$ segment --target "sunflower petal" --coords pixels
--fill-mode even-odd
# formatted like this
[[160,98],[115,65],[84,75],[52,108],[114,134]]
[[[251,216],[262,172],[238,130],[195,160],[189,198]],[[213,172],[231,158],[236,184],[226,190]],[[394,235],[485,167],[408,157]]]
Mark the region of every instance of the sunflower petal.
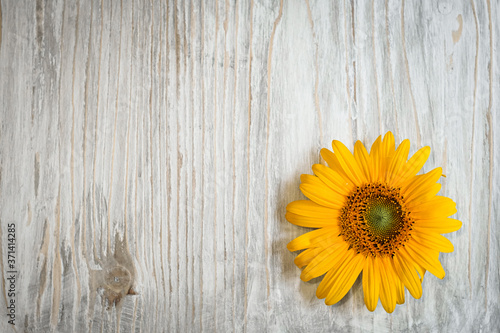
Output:
[[332,145],[334,152],[337,157],[339,162],[347,176],[354,184],[359,185],[367,181],[359,168],[357,163],[352,154],[342,142],[335,140],[332,143]]
[[333,226],[337,226],[337,219],[329,218],[320,218],[303,216],[289,212],[286,212],[285,218],[291,223],[298,226],[310,228],[317,228]]
[[374,257],[368,256],[365,262],[365,265],[363,269],[363,281],[362,279],[363,286],[364,300],[365,304],[369,311],[373,312],[376,308],[378,302],[380,290],[380,284],[381,284],[379,271],[378,262]]
[[414,225],[415,230],[418,230],[422,232],[433,232],[442,234],[443,233],[448,233],[453,232],[459,230],[462,226],[462,222],[456,219],[450,218],[438,218],[431,220],[417,220]]
[[384,136],[382,143],[381,150],[381,155],[385,157],[390,157],[393,153],[394,155],[395,147],[395,140],[394,136],[391,131],[388,131]]
[[433,219],[441,217],[447,217],[456,213],[456,205],[454,201],[447,197],[439,196],[435,196],[433,199],[412,208],[411,211],[412,214],[415,219]]
[[426,255],[426,251],[421,249],[421,247],[417,246],[412,246],[409,244],[399,251],[404,253],[408,256],[417,264],[421,266],[437,277],[443,279],[445,275],[445,272],[441,264],[437,258],[435,261],[432,255]]
[[404,166],[398,176],[395,178],[394,183],[396,185],[402,183],[410,177],[415,176],[418,171],[422,168],[428,158],[430,154],[430,147],[426,146],[418,150],[409,160]]
[[406,197],[412,195],[414,191],[418,191],[422,188],[426,188],[437,182],[442,175],[442,168],[439,167],[434,169],[427,173],[413,177],[410,177],[408,180],[401,184],[401,188],[402,194]]
[[313,171],[320,180],[328,186],[334,191],[344,196],[348,196],[352,190],[353,184],[345,177],[332,169],[321,164],[314,164],[312,168]]
[[411,208],[419,205],[425,202],[427,202],[434,198],[441,188],[441,184],[437,183],[433,183],[430,187],[424,187],[419,191],[415,191],[409,196],[405,199],[407,208],[411,209]]
[[380,299],[383,307],[388,313],[392,313],[394,310],[396,305],[397,297],[396,283],[399,282],[399,278],[397,277],[392,265],[387,258],[382,258],[380,262],[381,263],[379,272],[381,281],[380,295]]
[[327,200],[330,200],[344,204],[345,200],[345,196],[334,190],[330,187],[318,177],[313,175],[306,174],[302,174],[300,178],[303,185],[304,184],[311,185],[318,188],[318,192],[321,192],[328,196]]
[[413,262],[408,258],[401,254],[403,253],[397,251],[393,258],[393,266],[397,274],[406,287],[410,292],[414,298],[419,299],[422,294],[422,288],[420,280],[418,274],[413,266]]
[[388,172],[390,162],[394,154],[395,150],[395,142],[393,134],[389,130],[385,135],[380,145],[379,158],[379,166],[380,168],[379,173],[380,181],[386,181],[386,179]]
[[337,271],[338,273],[334,279],[334,282],[325,300],[325,302],[328,306],[336,303],[342,299],[347,293],[354,283],[361,272],[364,264],[365,258],[363,255],[357,253],[351,261],[347,262],[347,265],[338,269]]
[[345,263],[350,262],[355,255],[355,252],[351,250],[340,254],[335,258],[336,262],[335,263],[325,276],[319,285],[316,292],[316,296],[320,299],[325,298],[329,293],[335,278],[340,268],[345,266]]
[[[301,177],[303,183],[299,186],[303,194],[310,199],[320,205],[323,206],[335,209],[341,209],[344,205],[345,197],[342,197],[328,187],[317,178],[318,177],[307,175],[302,176],[311,176],[309,177]],[[316,178],[319,183],[313,184],[310,177]]]
[[402,282],[398,280],[398,281],[395,282],[396,290],[396,303],[399,304],[404,304],[405,300],[405,291],[404,286]]
[[379,136],[373,144],[370,150],[370,155],[369,153],[371,163],[372,181],[381,181],[380,162],[382,157],[381,156],[381,136]]
[[348,245],[344,242],[338,242],[327,248],[316,256],[306,267],[302,272],[300,278],[304,281],[308,281],[312,279],[322,275],[332,268],[336,264],[336,259],[340,253],[347,251]]
[[391,183],[398,174],[405,164],[407,160],[410,148],[410,141],[406,138],[398,147],[395,154],[390,163],[386,177],[387,183]]
[[[425,272],[426,274],[426,269],[424,268],[420,265],[415,262],[414,261],[414,266],[417,271],[420,277],[420,282],[422,283],[424,278]],[[428,252],[427,254],[429,254]]]
[[319,218],[323,218],[336,219],[338,216],[338,210],[333,209],[319,205],[311,200],[298,200],[292,202],[287,205],[286,209],[287,211],[298,215]]
[[354,149],[354,157],[360,169],[363,173],[367,181],[371,181],[370,162],[370,158],[366,149],[359,139],[355,144]]
[[303,251],[299,254],[297,256],[294,260],[295,265],[299,268],[301,268],[307,265],[320,253],[324,251],[324,248],[310,248]]
[[338,156],[336,155],[331,151],[325,148],[322,148],[320,152],[321,155],[331,169],[341,175],[342,175],[342,178],[347,179],[347,176],[342,166],[339,161]]
[[413,239],[417,242],[425,247],[441,252],[450,253],[454,251],[454,247],[452,243],[445,237],[441,235],[430,232],[419,232],[413,234]]
[[337,241],[339,229],[336,227],[330,227],[326,228],[323,228],[311,231],[300,236],[289,242],[287,246],[288,250],[292,252],[312,247],[321,247],[325,248]]

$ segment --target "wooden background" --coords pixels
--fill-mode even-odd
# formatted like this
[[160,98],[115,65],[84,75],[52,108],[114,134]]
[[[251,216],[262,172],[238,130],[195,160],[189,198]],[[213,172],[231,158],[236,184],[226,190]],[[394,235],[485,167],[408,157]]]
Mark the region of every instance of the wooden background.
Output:
[[[10,327],[4,314],[0,315],[0,332],[167,332],[183,331],[230,332],[325,331],[494,332],[500,328],[500,236],[499,221],[500,115],[500,2],[487,0],[455,1],[386,0],[366,1],[306,1],[59,0],[0,0],[0,166],[1,272],[0,313],[6,313],[9,283],[7,279],[7,224],[16,223],[16,327]],[[380,303],[374,314],[365,309],[360,278],[342,302],[329,308],[314,296],[320,278],[304,284],[285,244],[307,230],[289,224],[283,217],[288,202],[303,198],[299,190],[299,176],[320,161],[319,149],[341,139],[351,150],[356,139],[368,144],[390,129],[398,142],[410,138],[413,152],[427,144],[433,148],[424,172],[441,165],[446,173],[441,194],[455,199],[463,229],[448,236],[455,245],[455,252],[440,257],[447,274],[442,281],[429,274],[424,281],[422,299],[416,300],[406,293],[407,303],[386,315]]]

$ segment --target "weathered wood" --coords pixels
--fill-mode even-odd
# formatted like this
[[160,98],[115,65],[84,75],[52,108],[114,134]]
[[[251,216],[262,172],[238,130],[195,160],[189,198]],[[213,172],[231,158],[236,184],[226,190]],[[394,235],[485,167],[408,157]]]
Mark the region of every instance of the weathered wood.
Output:
[[[5,313],[9,297],[8,224],[16,224],[16,326],[12,328],[4,314],[0,321],[0,331],[68,332],[245,331],[408,331],[413,332],[496,331],[500,325],[499,208],[499,87],[500,9],[499,1],[314,1],[222,1],[58,0],[52,1],[0,0],[0,262],[2,278],[0,303]],[[408,137],[412,142],[411,154],[424,145],[433,147],[425,172],[441,165],[446,173],[441,193],[455,199],[463,229],[448,236],[455,246],[455,252],[439,256],[448,275],[442,281],[429,274],[424,281],[422,299],[416,301],[407,292],[406,303],[389,316],[380,305],[373,314],[364,307],[360,279],[341,303],[328,307],[314,296],[320,278],[304,284],[285,244],[305,231],[284,221],[286,204],[303,197],[299,190],[299,174],[311,172],[311,164],[321,162],[319,150],[338,138],[352,148],[356,139],[368,144],[390,129],[399,142]]]

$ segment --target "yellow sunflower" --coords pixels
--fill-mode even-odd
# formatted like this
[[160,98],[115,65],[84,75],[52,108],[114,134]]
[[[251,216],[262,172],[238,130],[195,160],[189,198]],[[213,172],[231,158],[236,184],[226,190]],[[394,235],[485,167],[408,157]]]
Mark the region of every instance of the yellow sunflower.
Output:
[[360,141],[356,142],[353,155],[340,141],[332,141],[333,152],[322,148],[321,155],[330,167],[319,164],[312,165],[315,175],[302,175],[300,189],[309,200],[294,201],[287,206],[286,218],[291,223],[302,227],[319,228],[302,235],[290,242],[287,247],[291,251],[305,250],[293,260],[300,269],[305,266],[300,277],[304,282],[325,274],[315,294],[328,305],[335,304],[345,296],[361,272],[365,304],[370,311],[375,311],[379,297],[386,312],[392,313],[396,305],[404,303],[405,286],[416,300],[422,296],[422,281],[426,270],[441,279],[446,275],[438,257],[440,252],[452,252],[454,248],[451,242],[441,234],[455,231],[461,228],[461,221],[447,217],[456,213],[456,205],[450,198],[436,195],[442,186],[437,181],[442,175],[442,168],[437,168],[425,174],[417,175],[430,154],[430,147],[421,148],[408,160],[410,141],[405,139],[396,150],[393,133],[389,132],[383,138],[379,137],[374,143],[369,154]]

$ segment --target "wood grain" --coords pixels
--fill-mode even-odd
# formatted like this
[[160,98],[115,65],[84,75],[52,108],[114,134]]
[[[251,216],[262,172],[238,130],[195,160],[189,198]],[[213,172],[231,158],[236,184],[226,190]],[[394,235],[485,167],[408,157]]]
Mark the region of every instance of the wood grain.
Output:
[[[500,3],[496,1],[405,1],[238,0],[198,1],[82,0],[28,1],[0,0],[0,233],[1,303],[5,310],[8,304],[7,224],[16,223],[16,325],[12,327],[2,315],[0,331],[55,332],[295,331],[410,332],[496,331],[500,325],[500,231],[497,223],[500,211],[499,94]],[[306,231],[287,222],[284,217],[287,203],[305,197],[299,192],[300,173],[310,173],[313,163],[323,163],[318,152],[336,138],[351,148],[357,139],[368,145],[390,129],[399,141],[411,139],[411,154],[425,144],[433,149],[424,171],[441,166],[446,174],[441,194],[455,199],[463,229],[448,236],[456,251],[439,256],[447,275],[442,281],[429,274],[423,285],[423,298],[416,300],[406,293],[406,303],[387,315],[380,304],[373,314],[365,309],[360,278],[341,303],[328,307],[314,295],[320,278],[304,283],[285,244]]]

